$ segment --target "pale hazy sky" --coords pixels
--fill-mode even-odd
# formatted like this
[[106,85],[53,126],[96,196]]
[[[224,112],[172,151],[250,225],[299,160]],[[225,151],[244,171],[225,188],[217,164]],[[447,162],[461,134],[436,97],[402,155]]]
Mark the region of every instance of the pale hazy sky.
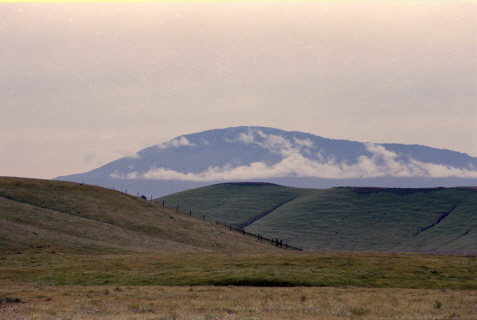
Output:
[[181,135],[219,128],[246,125],[263,126],[307,132],[328,138],[380,143],[418,144],[458,151],[477,157],[477,2],[389,1],[324,2],[318,1],[294,2],[256,1],[252,2],[40,3],[0,3],[0,175],[47,178],[88,171],[121,157]]

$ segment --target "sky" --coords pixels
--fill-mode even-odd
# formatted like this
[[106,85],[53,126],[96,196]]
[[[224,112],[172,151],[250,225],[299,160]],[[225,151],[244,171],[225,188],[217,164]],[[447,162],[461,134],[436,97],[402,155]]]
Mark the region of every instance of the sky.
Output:
[[212,129],[239,126],[262,126],[310,133],[327,138],[366,142],[416,144],[462,152],[477,157],[477,2],[471,1],[303,1],[271,1],[199,2],[126,2],[0,3],[0,175],[50,179],[62,175],[86,172],[119,158],[133,155],[141,149],[168,141],[178,136]]

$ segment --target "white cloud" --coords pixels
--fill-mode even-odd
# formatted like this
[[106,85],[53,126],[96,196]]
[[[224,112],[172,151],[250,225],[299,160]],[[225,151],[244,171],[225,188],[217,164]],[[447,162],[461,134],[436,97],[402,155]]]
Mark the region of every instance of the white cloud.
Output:
[[114,179],[137,179],[138,177],[138,172],[133,172],[125,174],[119,174],[117,170],[109,175],[111,176],[110,177]]
[[295,144],[305,147],[311,148],[312,146],[313,148],[313,142],[311,140],[307,139],[301,140],[295,137],[294,136],[294,140]]
[[136,159],[141,157],[140,156],[139,153],[135,152],[131,152],[124,150],[120,150],[116,152],[120,154],[120,155],[124,157]]
[[203,138],[201,139],[202,145],[210,146],[211,145],[209,141]]
[[197,146],[193,143],[189,142],[187,138],[183,136],[176,138],[168,142],[157,145],[156,147],[160,149],[163,149],[171,147],[175,147],[177,148],[183,146]]
[[252,132],[250,130],[247,134],[245,133],[241,133],[236,141],[245,143],[246,144],[256,143],[255,142],[254,137]]
[[[294,143],[281,136],[267,135],[260,131],[254,132],[250,131],[246,134],[241,134],[237,140],[247,144],[254,143],[273,152],[282,155],[282,160],[272,165],[268,165],[263,162],[256,162],[246,165],[233,167],[231,163],[224,166],[212,166],[200,173],[185,173],[170,169],[162,168],[153,168],[145,173],[134,172],[126,174],[113,173],[110,177],[125,179],[177,180],[200,181],[243,180],[285,177],[306,177],[336,179],[355,178],[369,178],[390,176],[395,177],[419,177],[442,178],[446,177],[477,178],[477,171],[473,171],[435,164],[422,162],[411,158],[409,161],[400,160],[399,155],[394,152],[385,149],[384,146],[370,143],[366,144],[366,148],[372,155],[359,157],[356,163],[351,165],[344,162],[338,162],[332,158],[326,159],[319,153],[317,159],[310,159],[302,154],[309,152],[308,147],[313,147],[311,141],[294,139]],[[189,145],[187,139],[178,141],[184,145]],[[254,133],[258,134],[263,139],[256,139]]]

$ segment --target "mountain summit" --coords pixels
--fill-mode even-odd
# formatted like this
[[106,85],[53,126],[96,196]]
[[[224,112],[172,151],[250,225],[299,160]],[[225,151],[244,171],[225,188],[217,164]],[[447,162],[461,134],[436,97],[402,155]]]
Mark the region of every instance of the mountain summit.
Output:
[[307,133],[292,131],[285,131],[273,128],[245,126],[211,130],[177,137],[167,142],[141,150],[135,156],[122,158],[86,173],[59,177],[55,179],[101,185],[105,187],[128,190],[129,193],[138,193],[156,197],[183,190],[220,182],[233,181],[262,181],[300,187],[327,188],[337,186],[422,187],[477,185],[477,158],[463,153],[417,145],[367,143],[344,140],[328,139]]

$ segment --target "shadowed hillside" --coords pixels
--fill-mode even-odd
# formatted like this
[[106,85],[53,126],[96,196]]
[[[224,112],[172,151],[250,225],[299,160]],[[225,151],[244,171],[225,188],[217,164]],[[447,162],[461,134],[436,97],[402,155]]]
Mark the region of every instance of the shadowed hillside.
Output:
[[311,250],[354,251],[424,251],[477,252],[477,189],[471,187],[463,188],[425,188],[417,189],[348,187],[327,189],[323,190],[294,188],[262,183],[224,183],[181,192],[157,199],[156,203],[164,201],[165,205],[176,206],[185,211],[191,210],[196,215],[219,220],[225,224],[229,223],[252,233],[280,239],[293,245]]
[[30,179],[0,177],[0,251],[4,253],[13,252],[100,253],[167,253],[176,252],[249,251],[278,250],[273,247],[215,225],[180,213],[152,202],[117,191],[89,185],[67,182]]

